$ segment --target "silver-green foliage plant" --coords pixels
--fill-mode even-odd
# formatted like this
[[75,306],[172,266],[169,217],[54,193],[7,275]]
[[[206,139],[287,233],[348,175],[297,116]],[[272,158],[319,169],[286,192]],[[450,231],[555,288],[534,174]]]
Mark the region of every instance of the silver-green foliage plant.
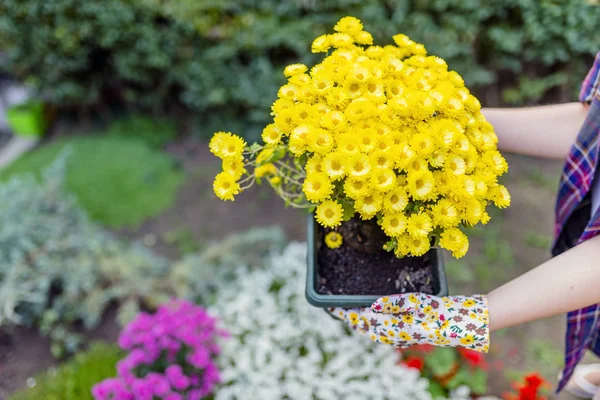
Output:
[[53,340],[53,353],[58,356],[77,350],[83,338],[81,333],[98,325],[110,305],[116,305],[118,322],[123,324],[129,321],[142,309],[150,310],[174,296],[204,303],[210,299],[214,280],[227,276],[230,270],[253,259],[257,260],[275,244],[281,244],[283,237],[278,229],[261,229],[228,238],[219,243],[208,245],[203,252],[189,256],[173,264],[168,260],[157,256],[140,244],[130,244],[117,239],[92,222],[77,204],[74,198],[61,189],[68,155],[68,148],[45,171],[39,181],[32,175],[19,175],[0,185],[0,330],[16,325],[39,326],[42,332]]

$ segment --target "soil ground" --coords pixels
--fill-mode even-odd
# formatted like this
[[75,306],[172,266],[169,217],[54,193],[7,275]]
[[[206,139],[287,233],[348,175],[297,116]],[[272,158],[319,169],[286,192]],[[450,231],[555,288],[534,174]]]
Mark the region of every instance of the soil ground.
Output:
[[[511,207],[493,215],[490,224],[473,232],[471,250],[464,260],[454,261],[446,254],[447,268],[451,294],[484,293],[521,274],[549,258],[550,236],[552,232],[554,197],[561,163],[508,155],[510,171],[505,180],[513,199]],[[305,241],[306,217],[301,211],[285,208],[280,200],[271,193],[268,187],[258,187],[239,196],[234,203],[219,201],[212,192],[212,180],[219,167],[218,161],[208,152],[206,144],[189,138],[168,146],[168,151],[182,161],[190,176],[181,190],[173,207],[162,214],[145,222],[137,229],[122,230],[116,233],[124,238],[140,238],[152,245],[158,254],[177,259],[182,249],[193,249],[196,245],[219,239],[229,234],[259,226],[280,225],[289,240]],[[530,371],[538,370],[554,384],[562,363],[564,315],[493,333],[491,353],[486,357],[492,366],[490,382],[492,394],[500,395],[509,388],[508,378]],[[0,400],[16,388],[25,386],[27,378],[55,363],[48,349],[48,343],[33,331],[19,329],[9,342],[0,340]],[[106,323],[93,333],[95,338],[114,339],[118,332],[113,324]],[[555,399],[570,399],[568,395],[550,396]]]

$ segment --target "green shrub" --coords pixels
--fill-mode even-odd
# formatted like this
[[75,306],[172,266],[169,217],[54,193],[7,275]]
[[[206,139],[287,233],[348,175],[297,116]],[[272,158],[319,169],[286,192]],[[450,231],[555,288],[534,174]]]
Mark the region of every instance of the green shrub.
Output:
[[52,161],[67,146],[73,151],[66,164],[66,189],[73,194],[92,219],[110,227],[135,226],[147,218],[158,214],[169,207],[173,202],[178,189],[183,181],[183,172],[178,169],[173,159],[164,154],[153,150],[130,139],[98,137],[77,137],[73,139],[65,139],[34,151],[21,158],[0,173],[2,179],[24,172],[38,173]]
[[57,367],[43,373],[35,377],[35,387],[24,389],[11,395],[8,400],[93,400],[91,389],[98,382],[116,375],[116,364],[123,356],[121,350],[115,345],[110,345],[102,343],[93,343],[87,351],[76,355],[73,359]]
[[211,298],[215,279],[225,279],[238,265],[259,264],[272,247],[283,242],[283,236],[279,229],[261,229],[230,237],[220,242],[206,245],[202,252],[187,256],[175,264],[155,255],[139,244],[128,244],[115,239],[90,220],[71,195],[65,195],[62,185],[68,154],[63,152],[44,172],[41,180],[37,180],[32,174],[20,175],[0,184],[0,248],[5,250],[0,253],[0,326],[23,325],[37,327],[52,340],[52,353],[58,357],[74,352],[83,344],[85,330],[98,326],[110,304],[116,306],[118,323],[125,324],[142,309],[152,309],[174,296],[206,304]]
[[[119,102],[151,110],[168,109],[182,105],[194,111],[206,111],[201,116],[201,131],[207,133],[216,127],[254,132],[268,118],[268,108],[284,78],[281,73],[284,64],[295,61],[308,62],[315,59],[309,51],[311,39],[327,30],[342,15],[353,15],[361,18],[380,44],[399,31],[425,44],[430,52],[445,58],[451,67],[463,75],[469,86],[476,89],[489,89],[482,98],[487,105],[502,102],[502,91],[509,88],[504,100],[517,104],[537,102],[544,98],[563,100],[572,98],[600,43],[597,33],[600,7],[585,0],[505,0],[494,2],[475,0],[363,1],[359,0],[291,1],[269,0],[56,0],[4,0],[0,5],[0,49],[5,53],[0,66],[44,92],[57,104],[80,106]],[[553,78],[538,81],[547,74]]]
[[177,126],[173,120],[165,118],[160,119],[156,118],[149,118],[142,115],[135,114],[114,121],[108,128],[107,133],[109,137],[132,139],[137,139],[142,141],[152,148],[161,148],[176,138],[177,134]]

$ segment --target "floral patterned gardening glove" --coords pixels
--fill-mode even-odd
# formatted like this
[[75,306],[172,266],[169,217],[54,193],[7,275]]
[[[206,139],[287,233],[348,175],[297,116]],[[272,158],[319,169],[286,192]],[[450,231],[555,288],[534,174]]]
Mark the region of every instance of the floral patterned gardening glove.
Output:
[[486,297],[481,295],[463,296],[438,297],[420,293],[408,293],[406,294],[385,296],[377,300],[370,309],[352,309],[334,308],[328,310],[333,316],[344,321],[355,331],[371,338],[374,342],[392,345],[399,347],[407,347],[418,344],[430,344],[440,346],[462,347],[485,353],[489,350],[489,317]]

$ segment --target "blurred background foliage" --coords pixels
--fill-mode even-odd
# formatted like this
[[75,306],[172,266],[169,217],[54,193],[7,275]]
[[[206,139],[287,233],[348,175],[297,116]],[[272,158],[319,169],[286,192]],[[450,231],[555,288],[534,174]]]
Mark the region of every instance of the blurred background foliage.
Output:
[[281,72],[284,65],[291,62],[312,62],[317,59],[309,50],[312,39],[326,31],[341,15],[352,15],[360,18],[379,44],[389,43],[393,34],[402,32],[425,44],[430,53],[445,58],[451,67],[459,72],[485,105],[529,105],[544,102],[573,100],[594,55],[600,47],[598,28],[600,5],[590,0],[504,0],[493,2],[481,0],[288,0],[52,0],[4,0],[0,5],[0,70],[6,70],[38,90],[54,104],[97,115],[123,109],[163,114],[194,115],[199,134],[208,135],[217,127],[243,132],[252,139],[269,117],[268,110],[284,77]]

